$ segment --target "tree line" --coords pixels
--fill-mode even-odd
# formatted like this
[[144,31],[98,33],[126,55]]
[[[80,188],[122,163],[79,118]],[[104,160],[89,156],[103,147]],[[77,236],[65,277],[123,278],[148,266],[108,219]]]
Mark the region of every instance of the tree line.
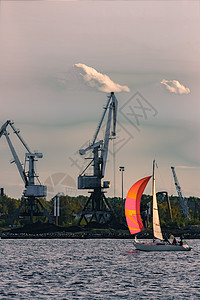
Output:
[[[188,203],[190,219],[191,220],[187,220],[186,216],[181,213],[181,208],[180,203],[178,197],[172,196],[171,195],[170,199],[172,215],[172,221],[170,218],[167,202],[158,199],[158,205],[160,218],[161,222],[161,226],[166,227],[172,226],[176,227],[190,225],[200,225],[200,198],[194,197],[188,197]],[[66,226],[77,225],[80,214],[88,198],[87,196],[80,195],[76,197],[64,196],[60,196],[60,209],[59,226]],[[9,227],[11,218],[19,206],[21,201],[20,199],[11,198],[6,195],[0,197],[0,227]],[[116,222],[120,222],[125,221],[124,214],[124,201],[118,197],[114,197],[112,198],[108,198],[108,200],[113,209],[115,213],[116,218]],[[50,201],[43,199],[39,199],[53,218],[54,210],[54,202],[52,198]],[[15,224],[18,225],[25,224],[29,222],[28,217],[19,217]],[[34,222],[39,222],[37,221],[46,222],[47,221],[46,217],[34,217]],[[151,197],[147,195],[142,195],[141,205],[143,201],[149,197]],[[151,224],[151,215],[150,217],[150,226]]]

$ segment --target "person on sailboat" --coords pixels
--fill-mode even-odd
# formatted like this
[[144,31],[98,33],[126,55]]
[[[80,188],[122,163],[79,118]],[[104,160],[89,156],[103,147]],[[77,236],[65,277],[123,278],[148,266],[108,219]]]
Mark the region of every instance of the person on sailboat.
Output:
[[164,243],[167,244],[171,244],[167,236],[165,235],[164,239]]
[[180,236],[180,242],[179,243],[181,247],[183,244],[183,236]]
[[172,244],[173,245],[177,245],[177,241],[175,237],[174,238]]

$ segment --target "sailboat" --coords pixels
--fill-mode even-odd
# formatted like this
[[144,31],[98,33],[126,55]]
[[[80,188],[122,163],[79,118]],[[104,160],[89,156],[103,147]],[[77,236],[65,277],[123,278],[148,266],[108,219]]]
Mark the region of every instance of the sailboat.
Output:
[[[126,198],[125,205],[125,212],[127,224],[129,228],[130,233],[135,235],[135,240],[133,240],[133,244],[137,250],[146,251],[188,251],[192,249],[190,248],[186,242],[174,245],[168,241],[164,241],[161,229],[156,195],[155,180],[155,159],[153,162],[153,176],[146,177],[136,182],[129,190]],[[154,238],[152,242],[146,241],[141,241],[137,240],[136,234],[144,230],[144,227],[141,219],[140,212],[140,204],[141,198],[145,188],[149,181],[153,177],[153,189],[152,187],[153,193],[153,232]]]

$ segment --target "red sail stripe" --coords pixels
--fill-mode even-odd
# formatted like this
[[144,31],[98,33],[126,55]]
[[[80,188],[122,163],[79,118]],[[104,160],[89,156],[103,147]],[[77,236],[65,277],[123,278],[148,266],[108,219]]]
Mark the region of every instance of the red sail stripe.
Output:
[[131,233],[131,234],[135,234],[141,231],[144,227],[141,219],[140,212],[140,205],[141,197],[146,186],[151,177],[152,176],[148,176],[136,182],[129,190],[126,198],[125,205],[125,212],[127,224]]

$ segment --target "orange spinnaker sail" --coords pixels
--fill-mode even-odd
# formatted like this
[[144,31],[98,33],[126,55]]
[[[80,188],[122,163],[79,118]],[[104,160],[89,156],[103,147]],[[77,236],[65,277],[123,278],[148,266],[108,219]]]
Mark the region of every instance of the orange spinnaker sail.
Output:
[[127,224],[129,228],[131,234],[135,234],[143,230],[144,227],[141,219],[140,212],[140,203],[141,197],[146,186],[151,177],[152,176],[148,176],[136,182],[129,190],[126,198],[125,205],[125,213]]

